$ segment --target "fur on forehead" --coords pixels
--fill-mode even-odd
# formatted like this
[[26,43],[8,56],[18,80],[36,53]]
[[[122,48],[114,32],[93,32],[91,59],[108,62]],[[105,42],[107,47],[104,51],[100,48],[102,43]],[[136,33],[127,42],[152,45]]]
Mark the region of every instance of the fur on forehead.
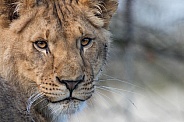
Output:
[[[12,4],[14,9],[12,12],[12,9],[7,12],[8,13],[13,13],[10,15],[15,15],[13,14],[18,13],[18,16],[20,16],[26,12],[26,10],[30,11],[29,10],[35,7],[44,6],[55,5],[53,4],[57,1],[63,5],[67,4],[68,5],[72,4],[72,6],[78,6],[85,15],[86,17],[91,23],[92,24],[97,27],[107,28],[109,24],[109,22],[112,16],[116,10],[118,5],[117,2],[117,0],[0,0],[1,1],[2,1],[8,5]],[[13,16],[12,18],[14,18]],[[8,7],[7,8],[8,10]]]

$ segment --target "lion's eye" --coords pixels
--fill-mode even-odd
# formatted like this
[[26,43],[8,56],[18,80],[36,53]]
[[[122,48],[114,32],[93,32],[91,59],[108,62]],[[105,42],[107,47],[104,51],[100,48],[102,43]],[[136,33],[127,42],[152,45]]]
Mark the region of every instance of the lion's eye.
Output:
[[46,41],[44,40],[39,40],[37,41],[33,44],[36,44],[34,45],[41,49],[45,49],[48,48],[48,45]]
[[81,46],[84,47],[89,45],[92,41],[92,39],[90,38],[85,38],[81,40]]

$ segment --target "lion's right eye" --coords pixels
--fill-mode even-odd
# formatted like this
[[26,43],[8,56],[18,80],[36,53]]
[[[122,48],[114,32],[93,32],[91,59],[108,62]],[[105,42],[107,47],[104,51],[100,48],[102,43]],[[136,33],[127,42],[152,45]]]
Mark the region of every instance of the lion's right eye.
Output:
[[35,42],[34,41],[34,45],[37,47],[35,48],[46,49],[48,48],[48,45],[46,41],[44,40],[39,40]]

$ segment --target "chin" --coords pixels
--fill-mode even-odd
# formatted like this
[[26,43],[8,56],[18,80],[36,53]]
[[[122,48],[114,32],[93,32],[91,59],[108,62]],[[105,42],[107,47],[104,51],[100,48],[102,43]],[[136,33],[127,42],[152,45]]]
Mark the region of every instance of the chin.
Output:
[[85,107],[86,101],[75,100],[75,99],[73,100],[66,100],[55,103],[49,103],[48,107],[49,107],[50,110],[54,112],[54,114],[57,113],[59,114],[60,113],[63,115],[67,115],[76,114],[74,113],[79,112]]
[[74,99],[69,99],[71,100],[65,100],[52,103],[54,102],[47,102],[47,104],[43,106],[43,104],[37,109],[43,109],[41,110],[37,110],[41,112],[43,116],[47,118],[47,120],[54,122],[64,122],[69,119],[72,115],[77,113],[83,110],[86,106],[86,101],[82,101]]

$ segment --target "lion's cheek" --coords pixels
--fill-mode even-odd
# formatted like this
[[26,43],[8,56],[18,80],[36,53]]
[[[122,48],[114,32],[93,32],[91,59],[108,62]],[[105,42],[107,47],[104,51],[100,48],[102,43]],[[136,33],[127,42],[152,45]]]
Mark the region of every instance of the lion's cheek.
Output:
[[[106,57],[106,52],[100,49],[98,51],[98,48],[93,48],[96,50],[90,51],[86,51],[86,52],[85,56],[86,54],[86,59],[90,59],[89,62],[91,65],[91,67],[93,71],[93,73],[95,77],[98,76],[99,72],[102,70],[105,63]],[[91,53],[92,52],[94,53]]]
[[37,78],[39,75],[37,72],[37,70],[35,66],[29,65],[31,64],[25,61],[19,61],[17,64],[17,68],[19,73],[17,73],[21,75],[19,76],[25,78],[25,82],[28,81],[35,81],[36,83],[37,79]]

